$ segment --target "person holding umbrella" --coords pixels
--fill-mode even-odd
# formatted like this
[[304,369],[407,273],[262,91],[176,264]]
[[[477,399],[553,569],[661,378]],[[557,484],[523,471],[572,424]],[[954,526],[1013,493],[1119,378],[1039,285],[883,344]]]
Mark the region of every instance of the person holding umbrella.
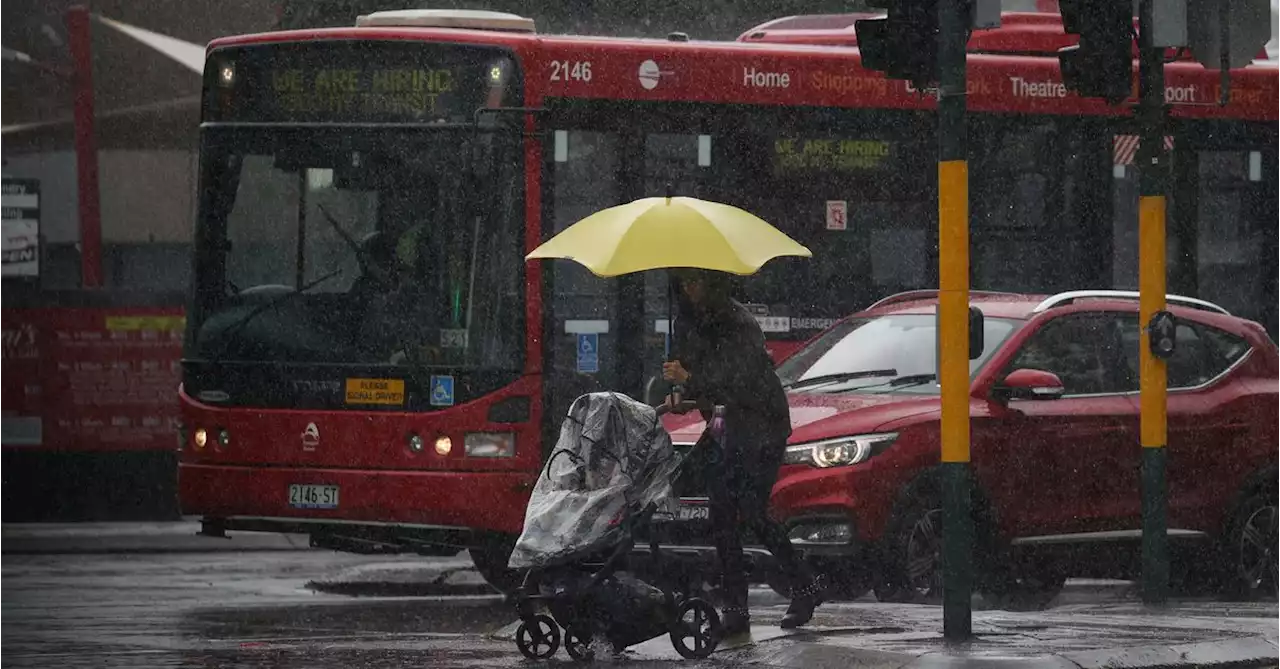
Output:
[[[822,599],[822,584],[795,553],[782,526],[768,516],[767,506],[791,429],[787,400],[764,344],[763,333],[751,313],[729,297],[728,275],[754,275],[767,261],[781,256],[812,257],[811,251],[753,214],[723,203],[670,195],[640,199],[596,212],[560,232],[527,255],[526,259],[568,259],[587,267],[595,276],[608,277],[659,269],[672,270],[674,282],[670,310],[679,308],[682,331],[668,330],[675,344],[664,366],[664,379],[683,387],[702,406],[725,406],[722,434],[710,455],[721,463],[712,475],[711,512],[727,603],[722,624],[728,637],[750,631],[740,526],[746,525],[765,543],[793,582],[793,601],[780,625],[790,629],[807,623]],[[680,397],[667,399],[674,411],[683,406]],[[668,327],[678,320],[668,317]]]
[[672,271],[677,306],[676,357],[663,365],[663,379],[682,387],[683,399],[702,406],[725,406],[724,431],[718,451],[711,459],[708,475],[710,515],[726,601],[723,623],[727,637],[748,631],[747,587],[740,527],[749,528],[773,554],[793,586],[793,598],[780,626],[787,629],[806,624],[821,601],[821,583],[796,555],[783,526],[768,515],[768,504],[791,430],[788,402],[765,345],[764,334],[751,312],[730,297],[729,276],[718,272],[683,269]]

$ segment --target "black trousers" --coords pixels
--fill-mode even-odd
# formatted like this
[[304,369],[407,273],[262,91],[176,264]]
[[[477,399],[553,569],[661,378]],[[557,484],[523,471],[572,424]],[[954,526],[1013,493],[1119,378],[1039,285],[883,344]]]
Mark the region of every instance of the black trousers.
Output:
[[785,447],[785,440],[760,440],[740,424],[736,431],[729,422],[723,441],[719,443],[709,439],[698,447],[708,447],[705,470],[714,542],[720,564],[726,607],[746,609],[747,603],[747,583],[741,530],[747,529],[772,553],[789,582],[795,587],[807,585],[812,578],[811,572],[795,552],[782,525],[768,515],[768,503],[778,472]]

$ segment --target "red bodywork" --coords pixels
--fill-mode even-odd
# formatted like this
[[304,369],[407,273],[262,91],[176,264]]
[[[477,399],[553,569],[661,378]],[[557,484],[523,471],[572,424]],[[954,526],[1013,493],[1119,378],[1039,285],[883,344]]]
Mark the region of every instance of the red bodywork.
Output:
[[[398,522],[510,532],[520,528],[530,485],[541,465],[543,295],[541,267],[535,262],[526,266],[527,375],[518,383],[482,401],[426,415],[354,411],[326,412],[213,408],[182,394],[182,419],[187,431],[179,482],[183,510],[216,518],[240,516]],[[551,36],[434,28],[340,28],[239,36],[217,40],[208,47],[322,40],[395,40],[497,45],[509,48],[523,67],[527,107],[538,108],[553,98],[566,98],[862,108],[933,109],[936,98],[913,90],[910,84],[860,69],[857,48],[737,42],[723,43]],[[920,448],[899,448],[865,466],[832,473],[790,469],[778,489],[777,502],[786,510],[817,503],[842,505],[859,513],[861,533],[873,534],[882,526],[885,510],[877,505],[921,467],[937,458],[926,417],[937,407],[923,399],[915,405],[897,403],[852,411],[849,405],[809,407],[833,415],[797,429],[797,440],[911,420]],[[969,109],[975,112],[1075,115],[1127,115],[1130,110],[1065,92],[1054,57],[973,55],[969,65]],[[1276,121],[1277,79],[1273,65],[1232,71],[1231,104],[1216,106],[1219,76],[1191,62],[1166,66],[1166,85],[1174,92],[1171,116]],[[517,457],[503,461],[437,457],[430,447],[435,435],[451,435],[458,449],[463,431],[497,429],[517,432]],[[526,250],[531,252],[542,239],[542,147],[531,115],[526,117]],[[285,490],[289,483],[340,484],[341,508],[331,511],[290,509]],[[514,395],[530,398],[530,421],[517,425],[486,425],[488,407]],[[198,453],[191,444],[194,429],[229,429],[232,444],[221,451],[213,443]],[[768,72],[787,86],[763,87],[745,84],[744,77],[750,71]],[[555,75],[564,63],[590,63],[590,80]],[[316,423],[323,447],[304,452],[300,436],[308,423]],[[410,431],[428,440],[425,452],[412,455],[404,445]],[[639,70],[648,60],[656,64],[657,84],[642,85]],[[778,360],[800,346],[801,342],[773,342],[770,347]]]
[[[1024,321],[990,358],[972,382],[970,396],[972,468],[977,484],[991,503],[1003,535],[1017,537],[1128,530],[1141,527],[1140,481],[1139,396],[1135,393],[1002,403],[992,400],[991,388],[1024,341],[1047,319],[1075,312],[1100,310],[1138,313],[1137,301],[1089,300],[1032,314],[1039,297],[972,298],[987,316]],[[1217,535],[1233,502],[1252,476],[1277,467],[1277,348],[1256,323],[1209,312],[1170,306],[1177,318],[1199,322],[1244,338],[1253,349],[1241,362],[1203,388],[1171,391],[1168,396],[1169,527]],[[806,465],[783,466],[771,503],[780,520],[836,511],[853,519],[860,542],[879,541],[901,492],[913,480],[939,464],[939,395],[849,394],[821,395],[794,393],[790,395],[793,445],[856,435],[895,432],[900,436],[888,450],[859,464],[822,470]],[[667,425],[677,443],[693,443],[705,427],[700,419],[671,416]],[[853,316],[935,313],[936,299],[897,303]]]

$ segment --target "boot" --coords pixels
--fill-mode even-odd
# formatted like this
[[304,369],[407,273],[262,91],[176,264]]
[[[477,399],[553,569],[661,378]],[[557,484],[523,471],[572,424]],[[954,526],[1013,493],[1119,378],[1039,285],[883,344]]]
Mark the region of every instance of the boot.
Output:
[[811,619],[815,609],[822,603],[824,587],[821,576],[810,581],[806,587],[793,590],[791,603],[780,623],[781,629],[793,629],[808,623]]

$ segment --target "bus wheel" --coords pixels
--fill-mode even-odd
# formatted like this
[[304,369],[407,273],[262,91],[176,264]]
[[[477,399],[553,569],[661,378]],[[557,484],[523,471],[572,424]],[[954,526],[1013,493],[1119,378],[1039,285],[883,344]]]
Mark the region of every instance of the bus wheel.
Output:
[[504,594],[509,594],[519,588],[521,584],[521,576],[518,570],[510,569],[507,565],[514,546],[514,537],[487,542],[479,547],[470,548],[469,553],[477,572],[485,579],[488,584]]

